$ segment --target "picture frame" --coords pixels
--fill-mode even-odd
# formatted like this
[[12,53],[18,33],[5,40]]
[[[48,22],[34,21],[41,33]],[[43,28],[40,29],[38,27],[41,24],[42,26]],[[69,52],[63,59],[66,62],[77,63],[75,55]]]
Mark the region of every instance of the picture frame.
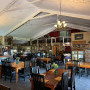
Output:
[[83,39],[83,34],[75,34],[75,40],[79,40]]

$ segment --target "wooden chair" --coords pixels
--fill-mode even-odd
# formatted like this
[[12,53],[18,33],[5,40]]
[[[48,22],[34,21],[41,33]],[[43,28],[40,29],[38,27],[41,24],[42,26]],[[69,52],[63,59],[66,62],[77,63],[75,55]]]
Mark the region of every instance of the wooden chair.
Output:
[[51,68],[51,63],[47,64],[46,65],[46,72],[50,70]]
[[51,61],[49,61],[52,65],[55,59],[55,55],[52,55],[51,57]]
[[73,67],[75,67],[76,68],[75,73],[75,74],[78,73],[79,75],[79,79],[82,75],[84,71],[85,73],[85,69],[80,67],[80,63],[83,61],[79,60],[74,60],[73,63]]
[[32,69],[31,73],[38,74],[39,74],[39,70],[40,70],[39,66],[34,66],[36,67],[32,67]]
[[41,60],[37,58],[37,62],[36,60],[37,66],[41,67]]
[[33,90],[45,90],[45,83],[44,76],[42,75],[36,74],[32,74],[33,82]]
[[2,63],[2,70],[1,77],[4,76],[5,76],[5,66],[6,62],[5,61],[1,61]]
[[20,70],[19,71],[19,77],[23,77],[24,79],[25,82],[25,77],[28,76],[30,77],[31,72],[30,71],[30,61],[26,60],[24,62],[24,68]]
[[0,85],[0,90],[10,90],[10,88],[4,85]]
[[67,71],[68,72],[64,72],[62,75],[62,81],[61,86],[62,84],[62,90],[68,90],[68,82],[69,72]]
[[35,67],[36,65],[36,63],[35,58],[31,58],[31,59],[30,63],[31,67]]
[[75,74],[76,68],[74,66],[71,71],[71,78],[69,80],[68,84],[71,89],[72,90],[73,90],[74,87],[74,90],[75,90]]
[[69,72],[67,71],[66,73],[65,71],[62,75],[62,80],[61,81],[55,89],[56,90],[68,90],[68,82]]
[[15,72],[12,67],[11,64],[11,62],[6,62],[5,67],[5,80],[8,78],[10,78],[10,83],[12,80],[12,78],[15,73]]

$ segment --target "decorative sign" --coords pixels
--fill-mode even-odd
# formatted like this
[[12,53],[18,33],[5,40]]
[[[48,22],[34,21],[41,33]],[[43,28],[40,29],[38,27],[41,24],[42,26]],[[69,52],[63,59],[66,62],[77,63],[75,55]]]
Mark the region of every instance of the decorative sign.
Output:
[[83,34],[75,34],[75,40],[78,40],[83,39]]

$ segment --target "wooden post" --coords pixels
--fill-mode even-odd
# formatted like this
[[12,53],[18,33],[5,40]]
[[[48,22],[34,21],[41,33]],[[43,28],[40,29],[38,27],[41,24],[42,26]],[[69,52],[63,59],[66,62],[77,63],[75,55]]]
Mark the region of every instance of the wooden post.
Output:
[[3,35],[2,42],[3,46],[5,46],[5,37]]
[[31,48],[31,54],[32,52],[32,39],[30,39],[30,47],[31,45],[30,50]]
[[38,38],[37,40],[37,53],[38,51]]

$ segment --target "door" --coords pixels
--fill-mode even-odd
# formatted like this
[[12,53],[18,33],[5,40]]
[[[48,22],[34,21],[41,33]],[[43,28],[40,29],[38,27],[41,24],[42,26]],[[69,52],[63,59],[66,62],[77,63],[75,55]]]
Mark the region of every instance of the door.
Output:
[[53,46],[53,52],[56,57],[58,53],[58,52],[60,49],[59,50],[59,45],[55,45],[57,46]]
[[77,51],[72,51],[72,60],[77,60],[78,55],[77,57]]
[[85,57],[84,56],[84,51],[78,51],[78,59],[81,58]]

